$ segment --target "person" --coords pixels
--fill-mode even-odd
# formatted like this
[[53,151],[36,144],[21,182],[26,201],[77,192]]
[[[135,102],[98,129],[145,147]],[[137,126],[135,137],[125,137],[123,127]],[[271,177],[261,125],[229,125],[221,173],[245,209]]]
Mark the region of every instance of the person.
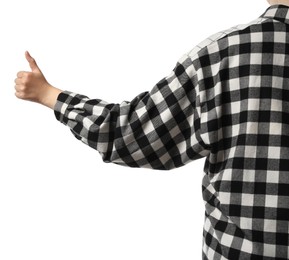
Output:
[[150,92],[144,92],[128,102],[117,104],[108,103],[100,99],[90,99],[86,96],[53,87],[45,78],[33,57],[28,52],[24,53],[32,71],[17,72],[15,96],[21,99],[37,102],[54,110],[56,119],[69,127],[75,137],[99,152],[104,162],[112,162],[123,166],[148,168],[158,170],[168,170],[183,166],[194,160],[206,157],[202,186],[205,205],[205,220],[204,224],[202,258],[208,259],[289,259],[289,32],[289,0],[270,0],[268,9],[257,19],[245,25],[240,25],[214,35],[208,38],[181,57],[170,74],[157,83]]

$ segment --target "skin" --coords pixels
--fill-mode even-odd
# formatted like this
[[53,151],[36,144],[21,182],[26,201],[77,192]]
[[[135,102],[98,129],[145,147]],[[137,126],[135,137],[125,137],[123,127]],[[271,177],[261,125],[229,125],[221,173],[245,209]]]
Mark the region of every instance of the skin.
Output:
[[[17,98],[38,103],[43,105],[49,108],[54,109],[57,99],[58,95],[63,91],[49,84],[42,72],[38,66],[34,58],[33,59],[27,50],[25,53],[26,60],[28,61],[31,71],[29,72],[25,71],[21,71],[17,73],[17,77],[15,80],[15,90],[16,90],[15,94]],[[270,5],[274,5],[278,4],[285,5],[289,6],[289,0],[267,0]]]
[[58,95],[63,91],[57,88],[48,83],[48,82],[40,69],[37,64],[34,58],[33,59],[27,50],[25,54],[26,59],[28,62],[32,72],[22,71],[18,72],[15,81],[15,90],[16,90],[15,94],[17,98],[34,102],[38,103],[53,109],[56,103]]
[[289,0],[267,0],[270,5],[277,5],[275,4],[285,5],[289,6]]

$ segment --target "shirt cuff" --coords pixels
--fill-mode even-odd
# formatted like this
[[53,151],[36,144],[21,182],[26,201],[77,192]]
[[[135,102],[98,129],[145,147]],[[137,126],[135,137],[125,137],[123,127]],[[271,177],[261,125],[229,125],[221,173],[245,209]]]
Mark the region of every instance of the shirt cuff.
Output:
[[74,97],[78,95],[74,93],[69,91],[63,91],[58,95],[56,103],[54,107],[54,113],[57,120],[63,123],[65,123],[65,116],[67,108],[70,104]]

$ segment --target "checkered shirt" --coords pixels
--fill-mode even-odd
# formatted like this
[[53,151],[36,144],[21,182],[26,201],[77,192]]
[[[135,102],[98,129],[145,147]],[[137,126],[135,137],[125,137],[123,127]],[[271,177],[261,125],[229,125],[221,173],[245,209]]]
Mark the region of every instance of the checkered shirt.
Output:
[[182,166],[194,160],[205,157],[203,184],[203,196],[205,204],[205,220],[203,232],[203,259],[289,259],[289,32],[289,7],[274,4],[268,8],[264,14],[249,24],[237,26],[225,31],[215,34],[181,57],[171,73],[156,84],[151,91],[140,94],[130,102],[114,104],[64,90],[59,96],[54,111],[57,119],[69,127],[77,138],[100,153],[104,161],[132,167],[143,167],[160,170],[167,170]]

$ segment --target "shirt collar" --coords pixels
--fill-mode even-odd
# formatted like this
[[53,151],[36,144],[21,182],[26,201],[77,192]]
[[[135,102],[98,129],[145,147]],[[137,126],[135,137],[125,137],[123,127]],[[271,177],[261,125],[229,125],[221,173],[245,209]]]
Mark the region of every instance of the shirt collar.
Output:
[[289,6],[281,5],[273,5],[269,7],[261,17],[265,18],[269,18],[280,21],[281,22],[289,24]]

